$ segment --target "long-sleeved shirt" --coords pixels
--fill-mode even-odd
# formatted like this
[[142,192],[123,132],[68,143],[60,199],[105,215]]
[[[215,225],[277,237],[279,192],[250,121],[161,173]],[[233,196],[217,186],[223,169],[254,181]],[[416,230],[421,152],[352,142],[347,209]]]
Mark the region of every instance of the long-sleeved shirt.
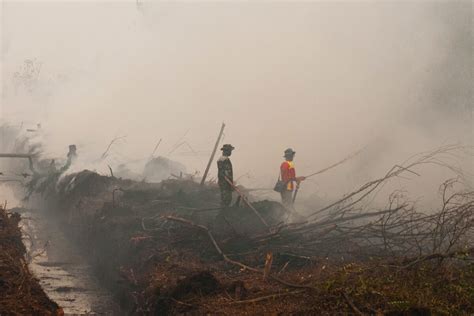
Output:
[[217,163],[218,169],[218,184],[221,186],[227,187],[231,187],[231,185],[227,182],[225,178],[228,178],[233,184],[233,169],[232,164],[228,156],[222,156],[218,159]]
[[286,183],[287,183],[287,185],[286,189],[290,191],[294,190],[294,181],[296,181],[296,175],[294,163],[291,161],[286,161],[281,164],[280,168],[281,176],[281,180]]

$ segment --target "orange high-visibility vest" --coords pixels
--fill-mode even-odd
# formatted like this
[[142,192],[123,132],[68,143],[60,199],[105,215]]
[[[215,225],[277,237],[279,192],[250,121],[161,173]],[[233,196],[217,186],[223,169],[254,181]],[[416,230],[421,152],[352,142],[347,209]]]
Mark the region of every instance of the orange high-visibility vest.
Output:
[[292,191],[294,188],[294,183],[296,176],[294,162],[290,161],[286,161],[281,164],[280,170],[281,172],[281,179],[282,181],[287,183],[287,190]]

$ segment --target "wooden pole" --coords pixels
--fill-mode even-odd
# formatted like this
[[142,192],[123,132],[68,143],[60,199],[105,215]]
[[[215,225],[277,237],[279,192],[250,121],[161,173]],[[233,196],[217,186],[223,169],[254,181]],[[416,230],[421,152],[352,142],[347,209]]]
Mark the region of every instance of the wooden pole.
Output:
[[35,155],[31,154],[13,153],[0,153],[0,158],[27,158],[27,159],[31,158],[36,157]]
[[37,156],[33,154],[27,154],[9,153],[0,153],[0,158],[24,158],[28,159],[29,163],[29,166],[30,170],[34,173],[36,173],[35,168],[34,170],[33,160],[31,160]]
[[201,185],[204,185],[206,179],[210,168],[215,155],[221,139],[225,127],[225,123],[222,123],[222,124],[217,140],[210,158],[204,173],[203,177],[201,181]]
[[299,189],[299,184],[297,184],[297,186],[293,196],[293,204],[295,203],[296,199]]
[[162,138],[160,138],[160,139],[156,145],[151,155],[150,156],[150,160],[152,160],[156,151],[160,145],[162,141]]

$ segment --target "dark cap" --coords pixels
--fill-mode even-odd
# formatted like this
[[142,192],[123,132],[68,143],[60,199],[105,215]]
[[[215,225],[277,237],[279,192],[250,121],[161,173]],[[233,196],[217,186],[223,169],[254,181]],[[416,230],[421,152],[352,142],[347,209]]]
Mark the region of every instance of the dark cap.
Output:
[[222,148],[221,149],[222,151],[227,150],[233,150],[236,148],[234,147],[230,144],[224,144]]
[[287,156],[291,156],[295,154],[296,152],[291,148],[289,148],[285,150],[284,153],[285,157]]

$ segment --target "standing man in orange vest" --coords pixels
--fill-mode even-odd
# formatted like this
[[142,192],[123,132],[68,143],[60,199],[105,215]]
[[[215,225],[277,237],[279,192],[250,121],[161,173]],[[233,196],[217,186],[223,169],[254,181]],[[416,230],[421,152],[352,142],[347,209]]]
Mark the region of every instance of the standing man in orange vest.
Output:
[[301,181],[305,180],[305,177],[296,177],[295,167],[293,160],[296,152],[289,148],[285,150],[284,155],[285,160],[280,167],[281,181],[285,183],[285,188],[281,192],[282,203],[285,207],[292,208],[293,206],[293,193],[296,187],[294,184],[299,185]]

